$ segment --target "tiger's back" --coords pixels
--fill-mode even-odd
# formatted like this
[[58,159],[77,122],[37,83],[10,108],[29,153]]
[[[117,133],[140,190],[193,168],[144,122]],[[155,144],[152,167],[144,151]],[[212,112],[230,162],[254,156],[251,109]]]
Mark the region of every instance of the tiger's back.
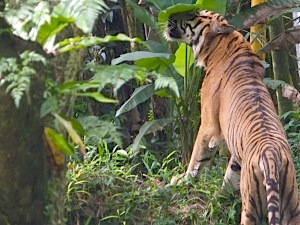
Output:
[[237,180],[241,173],[240,188],[242,199],[242,215],[241,224],[260,224],[264,218],[265,213],[267,209],[269,224],[276,225],[280,224],[284,225],[288,224],[293,225],[300,224],[300,213],[298,195],[298,189],[294,166],[292,161],[290,148],[287,142],[285,132],[281,124],[268,91],[262,81],[264,74],[264,69],[257,55],[253,53],[249,44],[239,32],[233,31],[224,18],[219,15],[206,10],[202,10],[194,14],[176,15],[169,20],[168,29],[170,39],[184,41],[192,46],[197,64],[206,66],[206,74],[201,91],[201,112],[202,120],[188,169],[186,173],[195,176],[213,157],[216,151],[216,147],[224,138],[232,155],[223,183],[235,183],[233,187],[238,188]]
[[[222,98],[219,111],[220,128],[231,152],[236,158],[241,166],[241,191],[243,200],[243,208],[248,210],[242,212],[242,223],[247,224],[260,224],[264,217],[264,210],[268,207],[270,224],[300,224],[299,215],[298,191],[294,167],[292,161],[290,150],[283,127],[277,115],[271,98],[267,89],[262,81],[264,73],[264,69],[259,59],[251,50],[249,45],[237,31],[227,35],[228,43],[230,39],[233,47],[224,53],[224,48],[222,52],[224,56],[221,61],[223,65],[227,63],[228,67],[224,67],[218,68],[218,65],[210,65],[211,74],[224,73],[218,84],[220,94],[216,92],[212,95],[218,95]],[[211,55],[221,55],[217,46],[229,46],[219,41]],[[209,89],[212,84],[206,83]]]

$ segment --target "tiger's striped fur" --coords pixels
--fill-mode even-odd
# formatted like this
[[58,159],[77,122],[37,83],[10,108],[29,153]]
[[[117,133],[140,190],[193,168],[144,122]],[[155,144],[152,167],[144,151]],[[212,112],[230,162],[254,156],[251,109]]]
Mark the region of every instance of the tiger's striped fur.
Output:
[[269,225],[300,225],[300,212],[298,196],[298,188],[296,180],[295,169],[292,161],[290,148],[284,130],[267,89],[263,83],[264,69],[258,56],[253,53],[249,44],[239,32],[235,31],[221,15],[205,10],[201,10],[196,12],[171,15],[167,25],[166,38],[171,41],[176,40],[185,42],[192,46],[198,65],[206,67],[206,73],[201,92],[201,123],[194,146],[191,159],[185,175],[197,176],[199,172],[214,156],[216,152],[216,145],[225,140],[232,155],[224,178],[224,185],[232,183],[234,188],[240,189],[242,200],[242,206],[241,225],[261,224],[267,213]]

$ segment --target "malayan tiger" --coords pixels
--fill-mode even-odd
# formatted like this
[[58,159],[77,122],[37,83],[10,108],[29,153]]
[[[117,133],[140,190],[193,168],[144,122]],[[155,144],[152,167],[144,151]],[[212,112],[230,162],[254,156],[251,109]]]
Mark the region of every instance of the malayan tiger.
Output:
[[293,161],[291,156],[291,152],[284,129],[278,117],[267,87],[263,84],[264,68],[259,58],[251,49],[250,45],[244,38],[242,34],[237,31],[219,14],[205,10],[198,10],[193,12],[179,13],[171,15],[166,26],[166,38],[170,41],[183,41],[192,47],[197,66],[205,66],[206,72],[201,91],[201,123],[186,174],[173,178],[171,182],[182,182],[183,176],[189,175],[196,177],[201,169],[211,161],[217,150],[216,146],[225,140],[230,152],[231,156],[224,179],[223,185],[231,185],[236,189],[240,189],[242,200],[241,224],[246,225],[253,224],[257,225],[262,223],[267,215],[269,225],[300,225],[300,211],[298,195],[298,189]]

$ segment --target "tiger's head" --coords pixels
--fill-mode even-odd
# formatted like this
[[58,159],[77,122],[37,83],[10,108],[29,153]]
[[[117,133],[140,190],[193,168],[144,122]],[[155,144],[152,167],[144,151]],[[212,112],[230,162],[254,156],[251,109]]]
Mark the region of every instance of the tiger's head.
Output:
[[233,26],[229,25],[227,20],[219,14],[206,10],[200,10],[192,12],[179,13],[171,15],[167,23],[167,26],[165,34],[167,40],[172,41],[182,41],[192,46],[197,45],[202,45],[206,35],[211,32],[216,34],[225,33],[230,33],[234,30]]

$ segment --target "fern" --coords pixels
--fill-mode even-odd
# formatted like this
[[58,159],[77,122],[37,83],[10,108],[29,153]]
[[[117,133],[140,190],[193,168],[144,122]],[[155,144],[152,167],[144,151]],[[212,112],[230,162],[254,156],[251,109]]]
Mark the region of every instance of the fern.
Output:
[[31,39],[29,40],[35,41],[37,37],[38,32],[41,26],[45,23],[50,20],[50,9],[49,2],[47,1],[32,0],[28,0],[15,5],[10,2],[7,4],[4,15],[7,20],[11,25],[13,29],[13,33],[18,36],[26,40]]
[[32,76],[36,75],[36,70],[30,66],[34,62],[41,62],[44,64],[46,63],[45,58],[35,52],[25,51],[20,56],[20,62],[15,58],[0,58],[0,86],[6,85],[6,93],[10,93],[12,97],[17,108],[19,107],[21,99],[23,95],[28,93],[30,88],[31,78]]
[[91,63],[87,65],[87,69],[90,69],[94,74],[93,78],[91,80],[95,82],[99,82],[99,90],[101,90],[107,85],[112,85],[114,89],[114,93],[116,94],[117,90],[124,84],[128,81],[132,79],[134,79],[139,82],[143,82],[145,81],[147,76],[147,72],[145,68],[139,67],[132,65],[125,64],[113,66],[105,65],[96,65]]
[[68,15],[68,17],[73,18],[76,25],[78,27],[83,30],[83,32],[87,33],[92,31],[93,24],[97,17],[99,13],[103,13],[107,11],[109,9],[104,0],[75,0],[71,1],[63,1],[55,8],[58,9],[63,8],[64,10],[60,12],[59,13],[60,16],[64,15]]
[[97,145],[103,141],[105,140],[108,143],[114,143],[118,145],[118,146],[122,146],[122,141],[121,134],[119,131],[119,127],[113,123],[105,120],[102,120],[95,116],[86,116],[88,117],[83,117],[78,119],[80,123],[86,132],[85,144],[88,145]]
[[[55,37],[61,30],[70,25],[74,24],[84,32],[89,34],[99,13],[103,13],[109,10],[109,7],[106,5],[105,0],[64,0],[60,1],[56,4],[49,1],[29,0],[17,4],[7,4],[5,11],[3,15],[12,26],[14,34],[21,37],[26,40],[29,39],[33,41],[37,41],[45,47],[46,46],[51,47],[54,43]],[[109,0],[114,1],[116,0]]]

